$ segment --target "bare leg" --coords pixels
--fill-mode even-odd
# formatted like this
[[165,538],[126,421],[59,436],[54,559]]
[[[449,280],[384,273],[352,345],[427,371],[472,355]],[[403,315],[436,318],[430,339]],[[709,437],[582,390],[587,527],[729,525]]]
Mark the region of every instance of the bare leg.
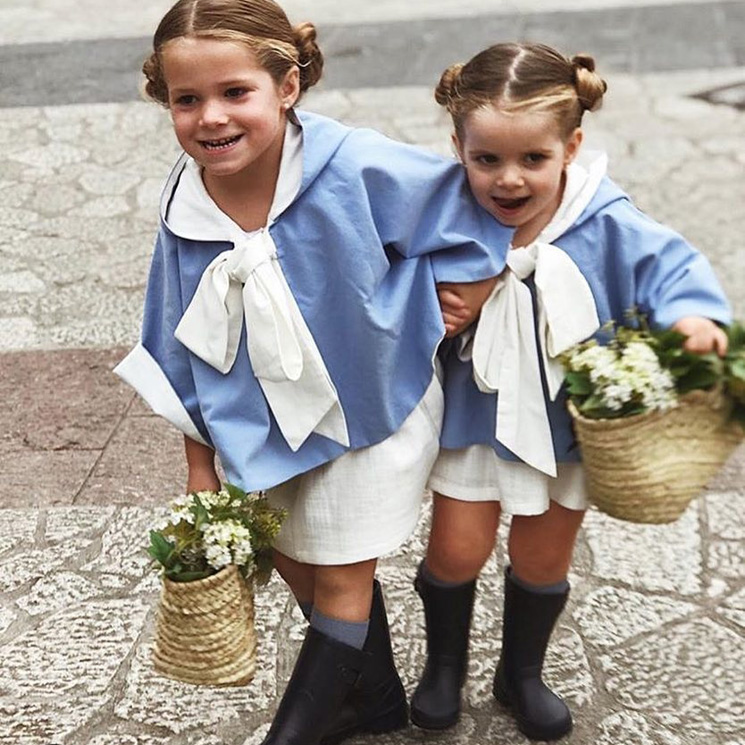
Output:
[[446,582],[459,583],[467,582],[476,578],[493,551],[499,522],[500,506],[499,502],[466,502],[435,493],[433,505],[433,516],[426,560],[427,567],[435,577]]
[[316,565],[301,563],[281,553],[275,549],[273,555],[275,567],[283,579],[289,586],[298,602],[302,604],[312,604],[314,595],[315,573]]
[[555,584],[566,579],[571,562],[576,537],[584,517],[584,511],[570,510],[551,500],[549,510],[538,516],[513,516],[509,536],[509,555],[513,571],[520,579],[532,585],[543,586]]
[[326,616],[346,621],[361,622],[369,619],[372,600],[373,582],[377,558],[353,564],[343,565],[316,566],[313,598],[314,608]]

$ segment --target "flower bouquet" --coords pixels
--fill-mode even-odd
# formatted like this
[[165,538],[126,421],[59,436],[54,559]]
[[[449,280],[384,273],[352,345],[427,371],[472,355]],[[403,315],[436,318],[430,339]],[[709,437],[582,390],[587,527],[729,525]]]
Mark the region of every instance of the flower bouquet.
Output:
[[155,669],[162,674],[189,683],[211,685],[243,685],[253,678],[256,661],[256,637],[254,628],[253,585],[267,582],[272,569],[271,543],[281,526],[285,511],[270,507],[264,495],[248,493],[228,483],[219,492],[202,491],[179,497],[170,506],[169,513],[150,533],[149,553],[161,570],[163,581],[157,618],[153,658]]
[[610,337],[605,346],[592,339],[571,349],[563,357],[571,412],[582,451],[590,498],[602,512],[621,519],[645,523],[667,523],[678,518],[742,440],[745,421],[745,328],[737,322],[728,328],[729,350],[723,359],[714,354],[698,355],[683,350],[684,336],[672,330],[652,331],[642,316],[631,313],[634,328],[609,325],[602,330]]

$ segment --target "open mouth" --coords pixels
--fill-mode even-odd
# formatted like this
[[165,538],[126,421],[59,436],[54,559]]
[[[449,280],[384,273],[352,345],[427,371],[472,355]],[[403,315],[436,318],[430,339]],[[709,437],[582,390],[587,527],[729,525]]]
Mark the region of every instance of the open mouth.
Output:
[[205,140],[199,142],[206,150],[214,151],[227,149],[239,141],[243,135],[238,135],[234,136],[213,140]]
[[510,199],[506,198],[500,198],[494,197],[492,198],[497,207],[504,210],[516,210],[522,208],[530,199],[529,195],[524,197]]

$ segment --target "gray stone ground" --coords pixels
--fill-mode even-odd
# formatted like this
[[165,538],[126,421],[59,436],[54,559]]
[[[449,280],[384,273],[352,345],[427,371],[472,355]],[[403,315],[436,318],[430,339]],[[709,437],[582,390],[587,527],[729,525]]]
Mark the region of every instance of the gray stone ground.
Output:
[[[162,502],[179,491],[184,480],[179,437],[148,412],[108,371],[136,339],[160,185],[176,152],[166,116],[152,105],[135,102],[0,109],[0,410],[5,424],[0,440],[0,745],[259,745],[305,630],[301,618],[278,579],[257,594],[261,669],[247,688],[202,689],[155,676],[149,658],[158,582],[142,550],[148,525]],[[575,710],[576,728],[565,742],[581,745],[743,745],[745,741],[745,516],[745,453],[741,448],[708,490],[675,525],[635,527],[591,512],[581,535],[572,576],[573,592],[548,657],[547,677]],[[690,96],[745,80],[745,68],[628,75],[610,70],[608,104],[587,121],[589,140],[610,150],[613,175],[634,194],[640,206],[690,237],[712,259],[740,317],[745,316],[745,264],[740,246],[745,198],[745,114],[733,107],[712,105]],[[500,618],[504,540],[483,576],[477,604],[464,718],[454,730],[437,736],[413,729],[391,736],[349,742],[397,745],[416,742],[480,745],[519,745],[526,742],[490,695]],[[168,3],[135,2],[110,10],[105,2],[6,2],[0,10],[0,43],[139,36]],[[326,90],[308,97],[306,107],[447,153],[448,125],[430,99],[429,87]],[[410,582],[425,545],[426,514],[415,535],[399,552],[381,562],[399,666],[409,689],[422,665],[424,646],[421,609]],[[317,9],[339,23],[397,21],[452,15],[450,3],[359,5],[323,1]],[[466,11],[516,13],[514,4],[470,0]],[[586,1],[542,5],[554,11],[585,10],[606,5]]]

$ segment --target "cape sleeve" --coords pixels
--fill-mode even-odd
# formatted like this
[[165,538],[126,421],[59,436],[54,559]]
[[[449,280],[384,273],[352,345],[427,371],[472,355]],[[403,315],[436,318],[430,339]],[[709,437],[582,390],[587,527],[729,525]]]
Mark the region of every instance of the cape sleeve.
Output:
[[212,447],[200,410],[188,351],[173,335],[182,314],[182,302],[177,253],[174,239],[165,236],[162,229],[158,235],[152,260],[146,291],[142,335],[141,340],[113,371],[134,388],[155,413],[163,417],[193,440]]
[[709,261],[680,235],[668,227],[660,224],[632,207],[636,213],[639,233],[637,240],[643,243],[643,256],[636,266],[637,305],[649,318],[653,326],[660,328],[670,327],[681,318],[688,316],[701,316],[723,324],[731,323],[731,311],[729,303]]
[[393,141],[371,130],[358,129],[345,140],[344,149],[353,150],[362,163],[361,173],[373,218],[383,244],[395,250],[406,258],[430,254],[436,282],[471,282],[498,275],[503,269],[513,230],[501,225],[472,198],[461,164],[417,148]]

